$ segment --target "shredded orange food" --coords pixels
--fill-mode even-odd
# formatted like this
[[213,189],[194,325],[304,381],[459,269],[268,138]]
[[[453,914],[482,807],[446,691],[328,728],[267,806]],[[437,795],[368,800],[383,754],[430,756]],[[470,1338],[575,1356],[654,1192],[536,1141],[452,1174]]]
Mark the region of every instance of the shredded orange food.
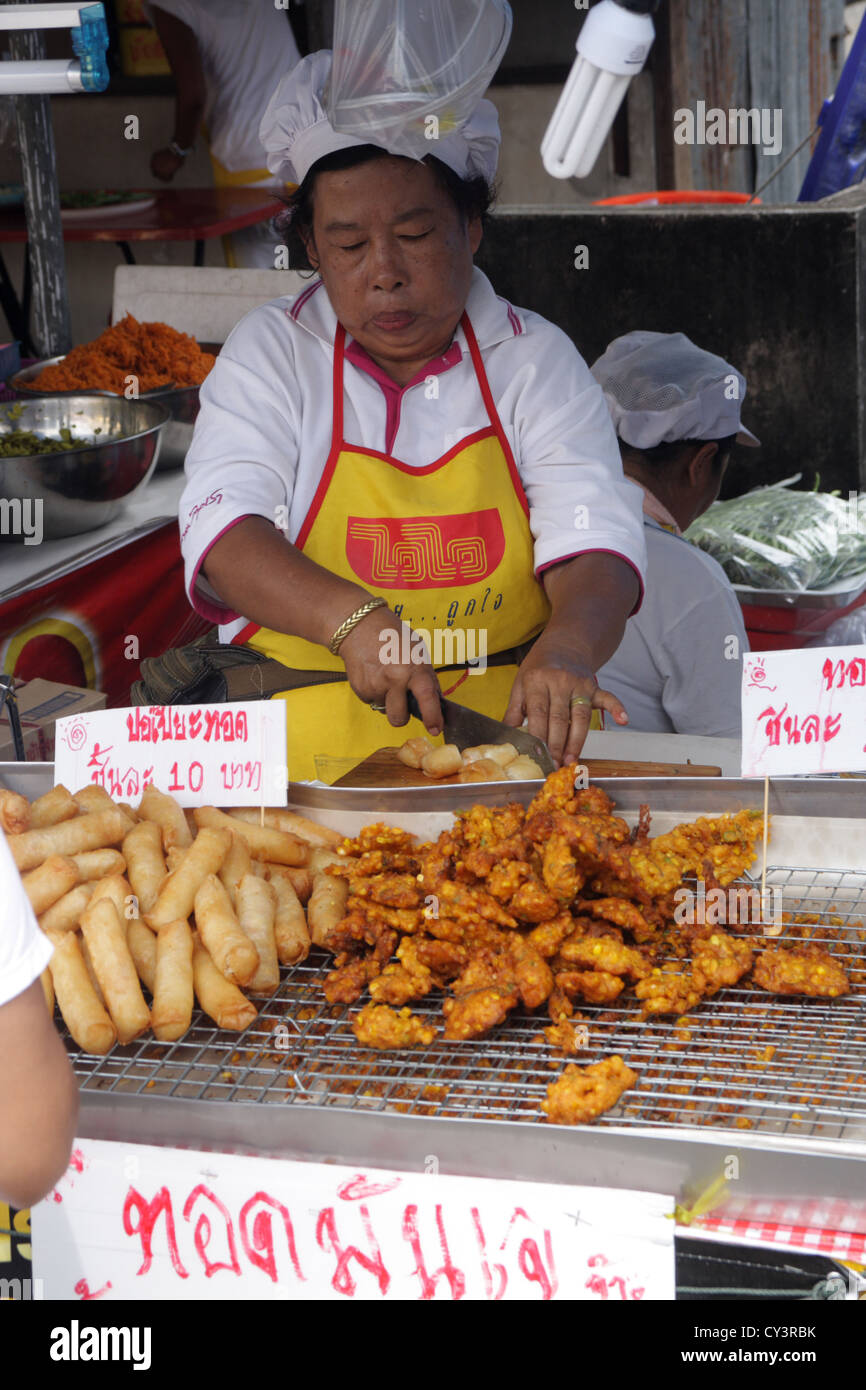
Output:
[[47,391],[103,390],[123,394],[129,385],[129,376],[138,377],[137,390],[139,394],[169,386],[186,387],[200,385],[214,365],[214,355],[202,351],[195,339],[160,322],[141,323],[128,314],[122,320],[107,329],[94,341],[73,348],[60,363],[45,368],[29,385],[28,389]]

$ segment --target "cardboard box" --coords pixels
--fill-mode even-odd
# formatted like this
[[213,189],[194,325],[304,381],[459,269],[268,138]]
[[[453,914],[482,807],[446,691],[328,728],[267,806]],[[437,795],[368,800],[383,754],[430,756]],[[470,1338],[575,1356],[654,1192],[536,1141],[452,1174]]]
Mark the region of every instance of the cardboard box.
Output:
[[[53,761],[55,744],[55,721],[59,718],[87,711],[105,708],[107,696],[103,692],[71,687],[41,679],[26,681],[15,681],[15,691],[22,729],[26,761]],[[0,724],[0,761],[16,761],[16,756],[8,714],[4,711]]]

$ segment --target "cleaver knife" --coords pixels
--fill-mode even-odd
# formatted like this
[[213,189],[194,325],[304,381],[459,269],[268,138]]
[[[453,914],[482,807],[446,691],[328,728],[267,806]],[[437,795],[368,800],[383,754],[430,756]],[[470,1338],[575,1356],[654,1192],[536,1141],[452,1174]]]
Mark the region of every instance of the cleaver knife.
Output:
[[[533,758],[546,776],[556,769],[546,743],[522,728],[514,728],[440,696],[440,701],[444,723],[444,738],[446,743],[453,743],[461,750],[481,744],[498,744],[511,743],[519,753]],[[415,718],[420,718],[420,712],[414,695],[407,691],[409,711]]]

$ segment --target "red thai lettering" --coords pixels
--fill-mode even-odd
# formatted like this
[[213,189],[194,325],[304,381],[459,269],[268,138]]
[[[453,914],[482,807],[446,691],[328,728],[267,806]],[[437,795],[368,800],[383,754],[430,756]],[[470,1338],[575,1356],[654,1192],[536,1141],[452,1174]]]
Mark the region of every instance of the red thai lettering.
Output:
[[202,1261],[206,1277],[210,1278],[220,1270],[227,1270],[239,1276],[241,1272],[238,1260],[232,1220],[228,1210],[223,1202],[208,1188],[202,1184],[198,1184],[189,1195],[183,1209],[183,1216],[188,1222],[191,1218],[192,1208],[200,1196],[212,1202],[225,1223],[229,1261],[211,1261],[207,1254],[207,1248],[210,1242],[212,1230],[210,1220],[206,1212],[200,1213],[194,1231],[194,1242],[197,1253]]
[[[138,1235],[141,1241],[143,1258],[142,1266],[136,1271],[139,1276],[145,1274],[150,1270],[153,1257],[153,1235],[157,1220],[161,1214],[165,1215],[166,1235],[170,1259],[175,1272],[184,1279],[189,1277],[180,1257],[177,1244],[171,1197],[167,1187],[163,1185],[150,1203],[135,1188],[130,1188],[125,1198],[122,1217],[124,1231],[128,1235]],[[137,1215],[137,1224],[133,1225],[133,1215]]]
[[518,1255],[518,1267],[528,1282],[539,1284],[543,1302],[552,1300],[559,1288],[559,1282],[555,1266],[551,1232],[544,1228],[544,1238],[545,1260],[541,1256],[536,1240],[530,1237],[524,1238],[520,1245]]
[[428,1271],[424,1259],[418,1225],[418,1206],[410,1203],[404,1210],[402,1229],[403,1238],[410,1244],[415,1261],[414,1273],[418,1276],[421,1286],[421,1301],[433,1300],[439,1280],[444,1278],[448,1283],[453,1301],[458,1301],[465,1295],[466,1287],[465,1275],[453,1262],[445,1233],[441,1203],[435,1205],[435,1216],[439,1241],[444,1263],[432,1271]]
[[391,1277],[385,1266],[379,1246],[372,1229],[368,1208],[362,1204],[358,1211],[372,1252],[368,1255],[353,1244],[343,1248],[338,1234],[334,1208],[325,1208],[319,1214],[316,1229],[316,1240],[322,1250],[335,1254],[337,1262],[331,1283],[334,1290],[349,1297],[354,1297],[357,1286],[350,1267],[353,1260],[364,1270],[375,1277],[380,1293],[384,1295],[390,1286]]
[[781,721],[788,707],[786,703],[778,712],[774,707],[770,706],[763,710],[758,717],[761,720],[768,719],[765,732],[771,747],[779,746],[781,739]]
[[[273,1212],[278,1213],[282,1220],[287,1242],[289,1256],[296,1276],[301,1282],[305,1279],[300,1266],[292,1221],[289,1211],[282,1203],[263,1191],[257,1191],[242,1207],[239,1214],[239,1229],[242,1248],[250,1262],[269,1276],[273,1282],[277,1282],[276,1256],[273,1235]],[[249,1217],[254,1207],[260,1203],[267,1209],[257,1211],[252,1221],[252,1232],[248,1230]]]
[[829,715],[825,717],[824,726],[824,743],[828,742],[837,736],[840,730],[842,714],[838,713],[833,715]]
[[[496,1301],[501,1300],[506,1290],[507,1284],[507,1272],[503,1264],[495,1263],[492,1269],[487,1258],[486,1240],[482,1225],[478,1208],[472,1206],[471,1215],[481,1256],[481,1268],[487,1298]],[[494,1293],[492,1274],[494,1269],[498,1278],[498,1287]]]

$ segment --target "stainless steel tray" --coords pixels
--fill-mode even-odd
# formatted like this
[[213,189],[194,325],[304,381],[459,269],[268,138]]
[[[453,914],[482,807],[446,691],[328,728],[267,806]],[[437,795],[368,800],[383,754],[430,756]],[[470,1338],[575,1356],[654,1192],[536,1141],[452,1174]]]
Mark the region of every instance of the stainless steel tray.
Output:
[[[849,779],[791,780],[770,784],[770,805],[782,843],[814,843],[844,868],[804,868],[802,860],[771,863],[768,880],[788,891],[788,908],[800,904],[826,921],[819,938],[858,972],[854,993],[834,1001],[780,999],[747,988],[726,990],[681,1019],[642,1022],[634,999],[607,1011],[587,1005],[590,1061],[617,1051],[640,1072],[639,1084],[593,1126],[547,1126],[539,1109],[547,1086],[567,1060],[538,1038],[545,1016],[515,1016],[486,1039],[383,1054],[360,1047],[351,1032],[351,1009],[325,1005],[319,984],[330,959],[323,952],[285,972],[275,998],[257,1001],[260,1016],[242,1036],[219,1032],[199,1013],[189,1034],[171,1046],[144,1039],[99,1058],[84,1055],[66,1038],[81,1088],[81,1135],[132,1142],[190,1144],[300,1158],[420,1168],[434,1155],[441,1171],[685,1192],[698,1191],[718,1175],[731,1154],[739,1158],[738,1196],[838,1197],[866,1209],[866,942],[866,864],[854,865],[858,845],[866,857],[866,787]],[[291,786],[291,804],[347,829],[377,819],[429,821],[470,803],[530,799],[538,784],[375,790]],[[614,779],[603,784],[629,816],[648,801],[658,821],[762,805],[764,783],[737,779]],[[422,1000],[415,1011],[439,1016],[438,1003]],[[35,790],[35,765],[19,774]]]

